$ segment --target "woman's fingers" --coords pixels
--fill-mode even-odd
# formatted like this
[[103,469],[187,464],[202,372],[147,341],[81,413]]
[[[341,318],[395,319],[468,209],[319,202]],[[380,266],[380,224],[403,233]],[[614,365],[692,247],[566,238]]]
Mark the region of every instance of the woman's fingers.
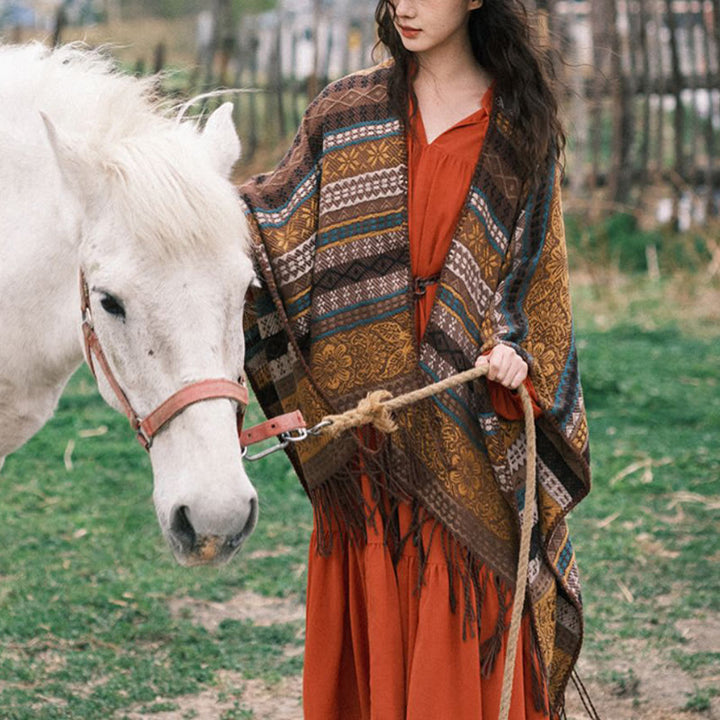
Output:
[[507,386],[513,390],[517,390],[524,381],[527,376],[527,366],[523,361],[523,366],[515,374],[512,378]]
[[527,376],[528,370],[527,364],[512,347],[504,345],[498,345],[487,355],[479,357],[476,362],[476,366],[488,364],[487,378],[511,389],[517,389]]
[[516,372],[517,367],[513,367],[515,358],[519,359],[516,353],[509,347],[502,345],[498,345],[489,353],[489,365],[488,378],[501,384],[505,385],[510,374]]

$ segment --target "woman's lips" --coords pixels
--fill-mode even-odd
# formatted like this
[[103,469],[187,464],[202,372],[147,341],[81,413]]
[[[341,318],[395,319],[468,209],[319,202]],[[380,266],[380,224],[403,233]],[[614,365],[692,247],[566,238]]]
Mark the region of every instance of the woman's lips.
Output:
[[420,32],[420,29],[415,28],[407,26],[401,26],[400,24],[399,28],[400,34],[409,39],[417,37]]

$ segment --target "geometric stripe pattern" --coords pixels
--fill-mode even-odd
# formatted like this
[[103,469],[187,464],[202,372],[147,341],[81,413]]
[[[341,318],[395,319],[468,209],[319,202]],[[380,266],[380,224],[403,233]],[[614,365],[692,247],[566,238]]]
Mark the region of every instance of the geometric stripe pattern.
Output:
[[[528,361],[542,411],[538,421],[537,499],[534,507],[524,509],[525,439],[522,423],[505,421],[494,412],[484,380],[468,384],[396,413],[400,439],[387,443],[386,486],[412,498],[440,523],[469,556],[487,566],[510,587],[513,583],[517,560],[516,524],[525,511],[534,513],[528,592],[538,644],[548,675],[550,698],[557,708],[580,647],[582,623],[579,577],[565,516],[589,490],[588,437],[573,336],[560,192],[560,171],[552,162],[540,184],[525,190],[518,173],[518,159],[510,139],[512,124],[497,95],[485,140],[448,253],[425,334],[418,345],[414,336],[413,300],[407,228],[407,153],[401,126],[388,107],[386,65],[333,82],[311,105],[290,151],[273,174],[254,179],[239,188],[254,242],[258,274],[263,282],[246,317],[246,372],[268,416],[300,408],[309,422],[353,407],[369,390],[386,389],[395,395],[470,368],[479,354],[502,342],[513,347]],[[353,437],[342,436],[332,442],[323,435],[292,447],[288,453],[315,506],[318,519],[335,512],[351,527],[364,527],[362,497],[351,479],[357,450]]]

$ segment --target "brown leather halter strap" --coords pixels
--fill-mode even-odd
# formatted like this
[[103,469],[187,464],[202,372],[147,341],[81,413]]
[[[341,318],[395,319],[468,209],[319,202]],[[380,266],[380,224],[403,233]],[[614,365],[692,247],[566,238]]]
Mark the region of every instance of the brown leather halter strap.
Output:
[[156,434],[175,417],[192,404],[209,399],[226,398],[238,402],[237,423],[242,448],[266,439],[304,429],[306,425],[301,413],[297,411],[285,414],[243,431],[242,424],[246,408],[249,402],[248,391],[243,378],[236,382],[226,379],[208,379],[189,384],[176,392],[143,419],[138,415],[127,396],[117,381],[102,348],[94,328],[89,298],[89,290],[82,269],[80,275],[80,285],[82,328],[87,362],[93,375],[97,378],[95,363],[96,361],[121,405],[141,445],[149,451]]
[[240,442],[243,448],[261,442],[270,438],[294,432],[306,428],[306,424],[301,411],[297,410],[270,419],[262,423],[245,430],[239,425],[240,438]]

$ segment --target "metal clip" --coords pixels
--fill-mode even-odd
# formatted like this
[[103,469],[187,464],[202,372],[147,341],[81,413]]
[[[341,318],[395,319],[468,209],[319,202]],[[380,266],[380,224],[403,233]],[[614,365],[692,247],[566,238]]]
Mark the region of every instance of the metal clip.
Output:
[[280,442],[264,450],[258,452],[252,455],[248,454],[248,447],[243,447],[241,451],[241,457],[245,460],[251,462],[259,460],[283,449],[287,448],[291,441],[287,439],[282,439]]
[[317,436],[321,435],[323,430],[333,424],[333,420],[328,419],[321,421],[314,426],[306,430],[307,436]]
[[92,312],[89,305],[81,310],[81,323],[85,325],[92,330],[94,329],[94,322]]
[[252,462],[259,460],[281,450],[286,449],[290,444],[302,442],[311,436],[317,436],[321,434],[322,429],[332,424],[332,420],[325,420],[308,429],[300,428],[285,432],[278,435],[278,443],[266,449],[250,455],[247,447],[243,447],[241,451],[241,457],[245,460]]

